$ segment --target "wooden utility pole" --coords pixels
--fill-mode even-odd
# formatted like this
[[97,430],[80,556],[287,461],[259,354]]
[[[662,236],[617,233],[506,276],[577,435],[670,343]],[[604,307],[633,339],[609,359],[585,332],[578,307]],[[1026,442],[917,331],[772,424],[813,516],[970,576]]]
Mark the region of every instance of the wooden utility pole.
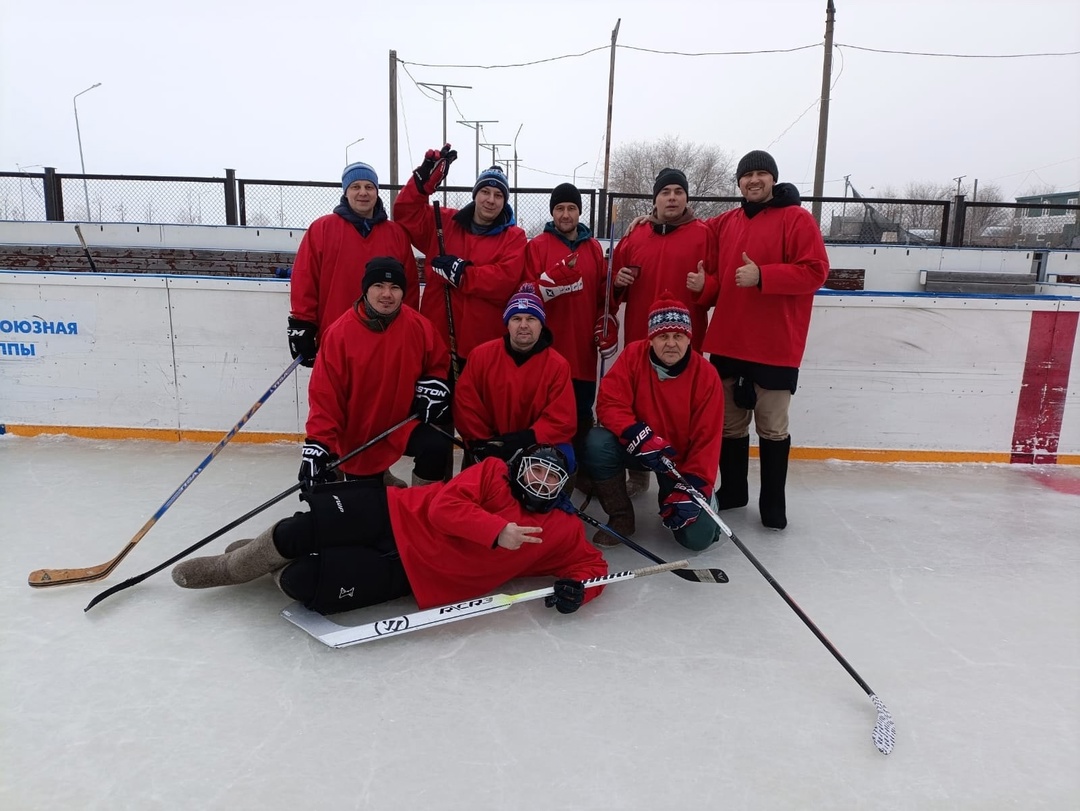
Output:
[[[813,191],[813,198],[820,198],[823,194],[831,82],[831,71],[835,10],[833,0],[827,0],[827,8],[822,81],[819,116],[818,139]],[[812,214],[820,226],[821,206],[820,199],[815,199],[812,204]]]
[[607,227],[606,218],[607,200],[610,166],[611,140],[615,68],[616,48],[617,38],[622,18],[618,18],[611,37],[608,98],[605,143],[605,151],[603,185],[600,202],[600,217],[599,232],[603,233]]
[[[442,144],[448,143],[447,122],[447,106],[448,88],[463,89],[472,89],[472,86],[465,86],[435,83],[416,82],[418,86],[427,87],[431,89],[440,89],[442,97]],[[444,182],[443,187],[443,205],[446,206],[447,200],[446,184]]]
[[479,158],[480,140],[482,125],[486,123],[498,123],[498,120],[459,120],[456,122],[474,129],[476,134],[475,149],[476,177],[480,174],[479,165]]
[[[396,50],[389,50],[389,158],[390,184],[394,186],[398,185],[398,139],[397,116],[397,57]],[[397,192],[392,190],[390,194],[390,207],[392,211]]]

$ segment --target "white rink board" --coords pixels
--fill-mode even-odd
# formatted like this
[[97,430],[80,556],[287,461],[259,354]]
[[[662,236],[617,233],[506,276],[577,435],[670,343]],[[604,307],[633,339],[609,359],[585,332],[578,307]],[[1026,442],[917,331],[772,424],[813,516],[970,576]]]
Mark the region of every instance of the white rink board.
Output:
[[1002,452],[1010,447],[1025,361],[1032,311],[1058,310],[1059,302],[1051,300],[942,298],[919,296],[817,296],[806,353],[800,372],[799,390],[792,401],[791,426],[794,444],[819,447]]
[[[166,276],[0,272],[0,313],[36,314],[47,319],[81,321],[78,336],[49,336],[34,357],[0,357],[0,422],[27,425],[228,430],[290,363],[285,334],[289,285],[285,281]],[[798,393],[793,400],[791,428],[796,446],[811,448],[1009,453],[1011,445],[1033,311],[1077,311],[1077,299],[824,293],[817,296]],[[303,434],[309,371],[300,368],[252,419],[247,431]],[[1080,453],[1079,351],[1074,351],[1058,453]]]

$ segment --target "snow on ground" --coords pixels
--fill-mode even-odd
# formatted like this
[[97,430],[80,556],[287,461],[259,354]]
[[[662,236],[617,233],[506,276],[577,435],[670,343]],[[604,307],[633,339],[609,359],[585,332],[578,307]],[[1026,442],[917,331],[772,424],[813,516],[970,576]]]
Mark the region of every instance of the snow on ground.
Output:
[[[896,749],[886,758],[870,742],[876,712],[866,694],[734,546],[726,542],[691,559],[693,565],[725,568],[728,585],[689,583],[667,574],[611,586],[600,599],[567,618],[532,601],[500,613],[342,650],[327,649],[278,615],[290,601],[267,578],[244,586],[203,592],[181,591],[165,571],[82,612],[93,595],[163,561],[294,484],[299,455],[295,446],[229,445],[106,581],[32,590],[25,579],[36,568],[91,566],[111,559],[209,452],[209,445],[0,437],[0,591],[5,609],[0,651],[0,807],[7,809],[497,809],[1059,809],[1080,807],[1080,546],[1080,469],[793,462],[788,492],[790,527],[781,534],[762,529],[754,507],[723,513],[725,520],[891,710],[898,729]],[[655,487],[637,500],[640,542],[667,560],[684,556],[655,518]],[[212,553],[300,507],[294,495],[205,548]],[[337,618],[360,622],[411,610],[409,600]],[[627,548],[606,551],[614,571],[648,563]]]

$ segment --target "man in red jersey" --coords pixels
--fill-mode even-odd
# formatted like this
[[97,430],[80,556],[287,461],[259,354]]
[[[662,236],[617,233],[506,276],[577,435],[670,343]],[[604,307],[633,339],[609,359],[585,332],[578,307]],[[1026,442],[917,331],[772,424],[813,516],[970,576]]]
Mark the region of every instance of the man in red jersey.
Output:
[[815,292],[826,282],[830,265],[819,227],[801,203],[797,189],[790,183],[779,183],[776,162],[769,153],[755,149],[741,158],[736,171],[739,188],[744,198],[742,205],[707,222],[716,252],[716,274],[694,273],[689,283],[699,304],[717,307],[702,344],[723,381],[725,407],[720,470],[719,509],[745,506],[749,501],[748,482],[749,428],[752,416],[759,439],[760,473],[759,513],[764,526],[782,531],[787,525],[785,492],[790,448],[789,409],[805,347]]
[[[658,482],[660,515],[678,543],[694,551],[705,549],[718,539],[720,530],[711,520],[699,521],[700,508],[684,487],[669,475],[661,457],[672,459],[680,473],[708,499],[712,494],[720,453],[720,433],[723,423],[723,401],[721,383],[713,367],[697,352],[691,350],[693,328],[691,314],[684,304],[666,291],[654,305],[647,320],[648,338],[627,344],[598,388],[597,415],[600,425],[588,434],[582,466],[593,480],[596,494],[609,517],[608,524],[620,534],[630,536],[636,529],[634,507],[627,495],[625,469],[655,472]],[[592,541],[607,547],[618,541],[599,530]]]
[[203,588],[244,583],[273,571],[284,594],[325,615],[413,595],[421,609],[479,597],[515,578],[545,576],[558,578],[549,604],[562,613],[571,613],[597,595],[601,588],[585,589],[580,581],[607,574],[608,568],[600,553],[586,541],[581,521],[557,506],[567,478],[567,460],[555,447],[538,445],[518,452],[509,463],[490,457],[448,482],[409,490],[383,489],[364,482],[345,482],[317,487],[305,495],[311,509],[280,521],[249,542],[236,542],[226,554],[190,559],[173,567],[173,581],[185,588]]
[[570,445],[575,429],[575,406],[570,364],[552,346],[552,334],[545,324],[545,310],[532,285],[526,282],[508,301],[503,313],[504,335],[475,348],[454,392],[453,416],[455,425],[473,457],[479,460],[493,455],[506,461],[518,450],[536,443],[557,445],[571,460],[571,471],[574,467],[573,452]]
[[412,180],[405,183],[394,204],[394,217],[409,233],[412,243],[428,257],[421,312],[431,320],[446,341],[450,334],[444,289],[450,287],[454,334],[459,357],[464,361],[478,344],[500,337],[503,331],[501,316],[506,301],[523,280],[526,234],[516,223],[514,213],[508,202],[509,189],[505,174],[497,165],[481,172],[472,190],[473,201],[460,210],[442,209],[445,254],[439,250],[433,211],[428,199],[438,186],[456,155],[448,143],[440,150],[429,150],[423,163],[414,171]]
[[372,166],[357,162],[346,167],[342,175],[343,196],[333,213],[316,219],[304,234],[292,268],[288,338],[292,358],[303,356],[303,366],[313,366],[321,337],[320,333],[351,307],[361,295],[362,278],[368,261],[377,256],[391,256],[403,265],[409,292],[404,302],[416,309],[419,305],[419,284],[416,262],[408,235],[400,225],[390,221],[378,193],[378,178]]
[[593,425],[593,409],[596,393],[598,348],[607,357],[613,354],[618,341],[619,325],[613,314],[615,307],[609,306],[605,331],[606,265],[602,248],[587,226],[580,222],[583,195],[573,184],[563,183],[551,192],[549,207],[552,217],[541,234],[529,241],[526,250],[526,278],[537,285],[546,315],[546,323],[552,332],[552,347],[570,363],[571,379],[576,406],[577,426],[573,441],[574,451],[580,457],[585,437]]
[[[448,364],[447,348],[429,321],[413,309],[402,304],[408,285],[402,264],[392,257],[378,257],[368,262],[362,282],[363,296],[325,331],[309,386],[309,411],[299,479],[309,485],[336,481],[339,469],[348,478],[370,478],[384,482],[384,474],[403,454],[414,457],[413,485],[427,484],[441,478],[451,447],[449,439],[426,423],[442,423],[449,413]],[[412,423],[334,470],[327,470],[329,464],[413,413],[420,413],[421,424]]]

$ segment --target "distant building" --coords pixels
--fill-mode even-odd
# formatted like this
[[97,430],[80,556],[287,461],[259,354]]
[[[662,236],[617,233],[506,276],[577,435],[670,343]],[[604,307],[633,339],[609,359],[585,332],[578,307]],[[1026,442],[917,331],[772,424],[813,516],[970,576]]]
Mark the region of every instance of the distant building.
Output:
[[1014,223],[1019,229],[1021,237],[1035,237],[1037,242],[1048,247],[1072,247],[1080,237],[1080,190],[1019,197],[1015,198],[1016,203],[1024,207],[1015,209]]

